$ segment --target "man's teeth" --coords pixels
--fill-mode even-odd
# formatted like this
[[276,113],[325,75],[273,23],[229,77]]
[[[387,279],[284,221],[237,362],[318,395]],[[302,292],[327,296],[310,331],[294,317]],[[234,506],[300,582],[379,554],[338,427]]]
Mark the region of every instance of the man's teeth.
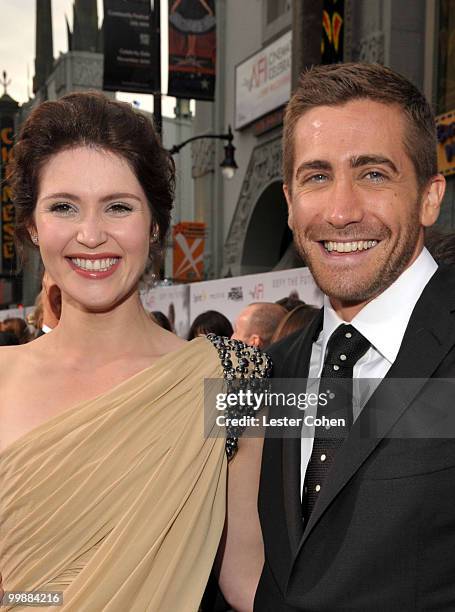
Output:
[[95,259],[90,259],[72,258],[71,261],[78,267],[84,270],[90,271],[103,272],[107,271],[118,262],[119,258]]
[[343,252],[352,252],[356,251],[367,250],[374,247],[379,243],[375,240],[371,240],[369,241],[340,242],[327,241],[329,242],[324,242],[324,246],[326,250],[330,251]]

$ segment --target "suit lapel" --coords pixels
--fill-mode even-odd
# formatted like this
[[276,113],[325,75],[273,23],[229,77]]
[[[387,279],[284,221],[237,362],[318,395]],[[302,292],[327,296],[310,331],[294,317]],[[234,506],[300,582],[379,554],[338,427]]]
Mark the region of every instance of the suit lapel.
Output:
[[381,418],[377,421],[374,435],[367,436],[362,433],[370,430],[371,407],[382,390],[380,385],[353,426],[349,436],[338,452],[336,460],[331,469],[330,474],[317,502],[301,539],[294,565],[306,540],[327,508],[401,416],[455,343],[455,322],[451,313],[455,308],[455,281],[453,268],[438,271],[430,281],[417,304],[407,328],[397,359],[387,374],[387,378],[408,378],[413,380],[405,389],[400,389],[400,394],[394,397],[394,402],[387,406],[387,410],[381,412]]
[[[284,438],[282,442],[282,477],[285,513],[291,549],[293,554],[296,552],[303,533],[302,513],[300,492],[301,470],[300,460],[301,456],[301,438]],[[282,376],[297,378],[308,378],[312,346],[322,328],[323,316],[323,309],[319,314],[307,329],[300,341],[298,350],[290,357],[295,360],[287,366],[287,372],[283,371]]]

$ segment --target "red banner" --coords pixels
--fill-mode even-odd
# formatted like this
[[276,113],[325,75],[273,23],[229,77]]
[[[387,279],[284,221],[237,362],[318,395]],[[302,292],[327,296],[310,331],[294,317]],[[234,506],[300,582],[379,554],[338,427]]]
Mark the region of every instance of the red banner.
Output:
[[203,280],[204,267],[203,260],[206,227],[204,223],[192,222],[183,222],[173,226],[173,280],[183,282],[190,282]]
[[180,98],[188,98],[213,101],[215,92],[216,40],[215,0],[169,0],[169,70],[168,95]]

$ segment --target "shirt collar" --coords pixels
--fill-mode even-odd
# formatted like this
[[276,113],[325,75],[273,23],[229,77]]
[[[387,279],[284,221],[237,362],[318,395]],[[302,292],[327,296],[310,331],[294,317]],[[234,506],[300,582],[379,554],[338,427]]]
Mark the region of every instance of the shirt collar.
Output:
[[[369,303],[352,319],[351,324],[392,364],[395,360],[401,345],[412,312],[420,296],[428,282],[436,271],[438,266],[426,248],[424,248],[412,265],[403,272],[394,283]],[[328,297],[324,295],[324,312],[322,356],[325,352],[327,343],[331,335],[340,324],[347,323],[340,318],[332,307]]]

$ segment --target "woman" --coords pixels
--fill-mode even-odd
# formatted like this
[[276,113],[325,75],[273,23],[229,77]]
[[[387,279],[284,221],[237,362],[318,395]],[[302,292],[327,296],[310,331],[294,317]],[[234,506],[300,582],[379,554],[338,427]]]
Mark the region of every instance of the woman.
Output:
[[308,326],[319,312],[319,309],[311,305],[303,303],[290,310],[281,321],[274,333],[272,337],[271,343],[275,343],[291,334]]
[[[62,292],[61,322],[52,332],[27,345],[0,348],[0,517],[2,528],[0,555],[4,591],[64,591],[63,611],[197,611],[224,524],[226,467],[225,442],[214,427],[204,435],[203,378],[220,378],[224,373],[218,353],[228,357],[231,350],[222,340],[202,338],[187,343],[153,322],[139,301],[138,284],[150,260],[155,261],[169,226],[174,184],[174,168],[148,120],[127,106],[96,94],[75,94],[39,106],[26,120],[16,145],[8,177],[14,193],[18,241],[38,247],[45,267]],[[241,451],[233,464],[243,462]]]
[[220,312],[213,310],[209,310],[198,315],[193,322],[188,333],[187,339],[191,340],[199,336],[213,333],[220,336],[231,337],[233,333],[233,328],[229,320]]
[[19,344],[24,344],[29,342],[32,338],[31,334],[28,327],[27,322],[23,319],[19,317],[10,317],[3,320],[2,331],[9,332],[13,334],[17,337]]

